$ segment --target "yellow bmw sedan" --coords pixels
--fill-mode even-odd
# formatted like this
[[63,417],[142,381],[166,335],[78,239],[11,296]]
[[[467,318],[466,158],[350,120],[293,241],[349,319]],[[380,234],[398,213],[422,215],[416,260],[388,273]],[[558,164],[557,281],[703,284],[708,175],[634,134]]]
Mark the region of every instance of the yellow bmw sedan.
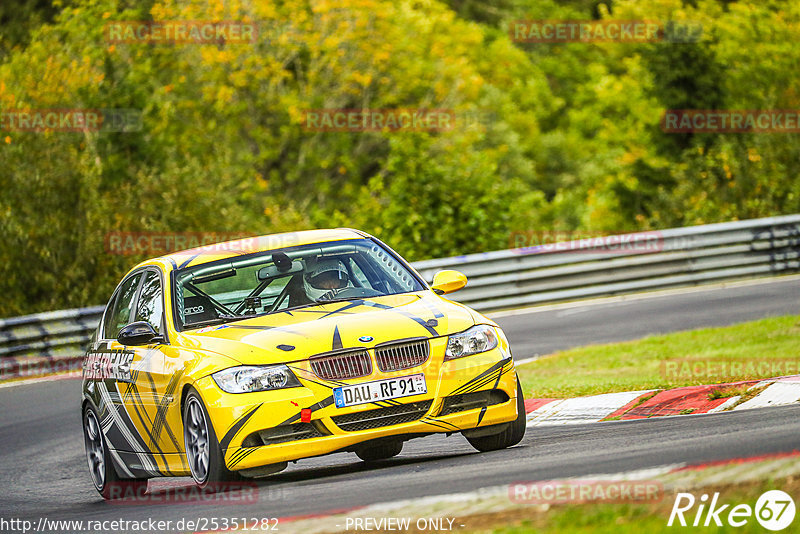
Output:
[[435,433],[461,434],[480,452],[504,448],[520,443],[525,431],[524,405],[508,341],[498,325],[470,308],[442,297],[465,286],[466,277],[455,271],[439,271],[430,286],[399,255],[373,236],[349,228],[272,235],[202,247],[139,263],[120,282],[108,304],[84,359],[81,408],[87,459],[94,486],[105,498],[113,498],[115,484],[145,487],[150,477],[191,475],[202,488],[243,477],[261,477],[283,470],[289,461],[349,450],[368,463],[399,455],[406,440]]

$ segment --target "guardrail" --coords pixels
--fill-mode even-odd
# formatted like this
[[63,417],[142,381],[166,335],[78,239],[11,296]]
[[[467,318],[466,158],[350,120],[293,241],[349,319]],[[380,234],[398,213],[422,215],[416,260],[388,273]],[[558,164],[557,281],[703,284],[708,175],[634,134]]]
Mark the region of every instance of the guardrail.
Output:
[[57,311],[4,319],[0,319],[0,379],[21,376],[48,374],[61,371],[74,371],[80,368],[80,359],[91,335],[99,322],[105,306],[92,307]]
[[[784,274],[800,271],[800,215],[784,216],[614,236],[599,240],[583,240],[415,262],[413,266],[429,281],[438,270],[455,269],[462,271],[470,279],[467,287],[454,294],[455,299],[482,311],[486,311],[664,288],[695,285],[727,280]],[[58,311],[0,320],[0,377],[40,374],[42,370],[73,369],[100,317],[103,306]]]
[[[416,262],[413,266],[428,280],[440,269],[454,269],[462,271],[469,279],[467,287],[455,294],[456,299],[482,311],[486,311],[601,296],[615,295],[639,291],[701,284],[733,279],[784,274],[800,270],[800,215],[786,216],[713,224],[618,236],[620,244],[615,249],[611,239],[603,239],[599,246],[591,246],[591,240],[507,250]],[[622,242],[628,237],[630,246]]]

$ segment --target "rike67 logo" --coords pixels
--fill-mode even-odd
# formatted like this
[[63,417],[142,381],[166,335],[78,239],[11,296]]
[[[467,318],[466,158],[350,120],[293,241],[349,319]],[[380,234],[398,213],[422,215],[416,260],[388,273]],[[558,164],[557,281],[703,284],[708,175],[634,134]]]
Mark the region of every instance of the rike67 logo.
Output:
[[719,493],[714,493],[710,501],[708,494],[703,494],[698,500],[691,493],[678,493],[668,520],[667,526],[702,526],[707,527],[713,525],[721,527],[726,524],[735,527],[740,527],[745,525],[754,518],[763,528],[773,531],[783,530],[793,522],[796,510],[793,498],[781,490],[771,490],[762,494],[757,501],[754,508],[747,504],[739,504],[735,505],[719,503]]

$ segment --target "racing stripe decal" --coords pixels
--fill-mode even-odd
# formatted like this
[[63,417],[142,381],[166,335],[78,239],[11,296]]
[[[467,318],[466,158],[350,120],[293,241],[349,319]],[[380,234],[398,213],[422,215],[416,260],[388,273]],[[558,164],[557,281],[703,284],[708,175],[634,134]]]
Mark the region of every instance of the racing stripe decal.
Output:
[[363,305],[391,311],[400,314],[413,320],[425,328],[433,336],[438,338],[439,334],[428,321],[408,312],[394,308],[390,306],[363,300]]
[[442,429],[449,432],[460,431],[460,427],[446,421],[435,419],[431,417],[426,416],[422,418],[421,417],[420,421],[432,426]]
[[[161,475],[151,455],[146,451],[146,447],[142,439],[125,410],[118,411],[112,397],[112,392],[107,388],[106,381],[97,381],[97,389],[100,394],[103,406],[107,411],[114,427],[118,430],[131,451],[137,456],[144,470],[150,474],[157,475]],[[117,398],[121,398],[116,388],[113,391]],[[115,387],[117,385],[112,381]]]
[[344,313],[348,310],[363,305],[364,301],[360,300],[356,300],[358,301],[349,302],[337,310],[326,313],[317,319],[323,319],[336,314]]
[[[137,415],[141,421],[142,420],[144,428],[148,428],[148,425],[142,419],[135,402],[134,396],[138,396],[138,392],[133,389],[134,384],[128,384],[124,395],[119,394],[118,389],[118,384],[114,383],[115,392],[119,399],[119,403],[112,403],[111,407],[121,416],[121,420],[126,426],[131,435],[138,438],[137,443],[143,451],[150,451],[144,438],[134,424],[133,419],[128,412],[128,406],[133,405]],[[113,400],[115,397],[110,388],[107,388]],[[116,410],[117,404],[124,408],[120,411]],[[135,448],[129,450],[136,452]]]
[[422,304],[428,308],[433,314],[435,318],[441,318],[445,316],[433,303],[423,297],[421,300]]
[[440,425],[447,425],[456,429],[460,431],[460,427],[450,422],[443,420],[437,418],[437,417],[426,415],[420,421],[427,422],[434,422]]
[[[152,431],[153,421],[151,421],[148,413],[143,403],[136,384],[129,383],[126,392],[125,397],[129,401],[125,403],[124,408],[127,412],[129,406],[132,406],[148,437],[150,442],[146,449],[149,453],[156,453],[161,456],[166,474],[169,474],[168,467],[169,464]],[[145,372],[145,375],[150,378],[149,373]]]
[[[150,404],[154,402],[157,388],[151,373],[153,366],[153,356],[159,353],[154,349],[146,352],[134,370],[131,382],[127,382],[123,398],[126,412],[132,406],[149,441],[146,450],[160,456],[163,463],[165,473],[170,474],[169,463],[161,446],[160,434],[163,424],[159,424],[159,414],[161,410],[161,405],[157,408],[155,416],[151,419],[150,414],[142,398],[142,393],[139,388],[139,382],[142,372],[149,385],[149,391],[146,385],[142,384],[145,388],[144,392]],[[177,450],[181,450],[172,432],[169,428],[168,433]],[[169,385],[166,394],[171,395]],[[162,397],[159,401],[164,402]]]
[[309,337],[305,333],[293,329],[289,326],[254,325],[242,325],[233,323],[235,324],[225,324],[223,327],[233,329],[260,330],[260,331],[275,330],[303,337]]
[[460,391],[460,393],[470,393],[481,389],[506,372],[510,369],[496,369],[489,375],[477,380],[469,386],[469,388]]
[[402,315],[411,319],[427,330],[433,337],[437,337],[440,335],[435,328],[428,321],[423,319],[408,312],[395,309],[390,310]]
[[334,330],[333,337],[332,350],[338,350],[343,348],[343,347],[340,334],[338,329],[338,325],[336,325]]
[[428,321],[421,318],[408,312],[397,309],[387,305],[367,301],[363,301],[363,305],[391,311],[400,314],[413,320],[425,328],[432,336],[436,337],[440,334],[428,323]]
[[478,417],[477,425],[481,425],[480,424],[487,410],[487,407],[485,406],[483,407],[482,407]]
[[232,469],[248,456],[259,449],[256,448],[249,448],[247,449],[240,449],[234,456],[236,457],[230,460],[228,464],[228,468]]
[[256,406],[248,412],[241,416],[230,428],[220,442],[220,446],[224,455],[230,443],[235,436],[244,425],[263,404],[263,403]]
[[510,370],[511,366],[506,369],[503,368],[512,361],[511,358],[507,358],[498,362],[477,376],[450,393],[449,395],[456,395],[470,392],[476,390],[492,381],[495,377],[492,373],[498,373],[498,376],[504,374]]
[[201,255],[199,253],[191,256],[178,267],[181,269],[189,265],[196,258]]
[[380,309],[387,310],[393,309],[393,307],[391,306],[375,302],[369,301],[361,301],[363,305]]
[[[478,417],[477,425],[481,425],[480,424],[486,412],[488,407],[484,406],[481,410]],[[493,389],[496,389],[499,383],[501,377],[503,373],[502,372],[498,374],[494,384]]]
[[233,453],[230,457],[227,462],[228,468],[231,468],[251,452],[257,449],[255,448],[240,448]]
[[[174,397],[173,397],[179,381],[183,373],[182,369],[173,374],[163,396],[162,396],[158,405],[153,427],[155,440],[160,441],[162,430],[166,430],[168,436],[177,451],[181,451],[181,445],[178,441],[173,431],[166,421],[167,411]],[[182,466],[186,467],[183,455],[179,455],[181,459]]]

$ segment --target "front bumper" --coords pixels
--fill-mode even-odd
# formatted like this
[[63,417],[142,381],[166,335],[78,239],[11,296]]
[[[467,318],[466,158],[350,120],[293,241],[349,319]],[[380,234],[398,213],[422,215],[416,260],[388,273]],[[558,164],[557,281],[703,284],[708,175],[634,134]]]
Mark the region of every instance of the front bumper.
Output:
[[[446,362],[443,358],[447,337],[430,339],[430,357],[423,365],[402,371],[385,374],[375,369],[371,375],[345,382],[350,385],[394,376],[401,376],[424,373],[428,390],[426,394],[342,408],[335,407],[332,390],[344,383],[322,380],[312,373],[308,362],[291,366],[303,386],[268,392],[228,394],[218,388],[211,377],[202,378],[196,385],[206,404],[228,468],[232,470],[242,470],[355,448],[358,444],[375,439],[460,431],[513,421],[516,417],[517,380],[513,362],[504,339],[495,350]],[[301,421],[301,409],[311,409],[310,423]]]

